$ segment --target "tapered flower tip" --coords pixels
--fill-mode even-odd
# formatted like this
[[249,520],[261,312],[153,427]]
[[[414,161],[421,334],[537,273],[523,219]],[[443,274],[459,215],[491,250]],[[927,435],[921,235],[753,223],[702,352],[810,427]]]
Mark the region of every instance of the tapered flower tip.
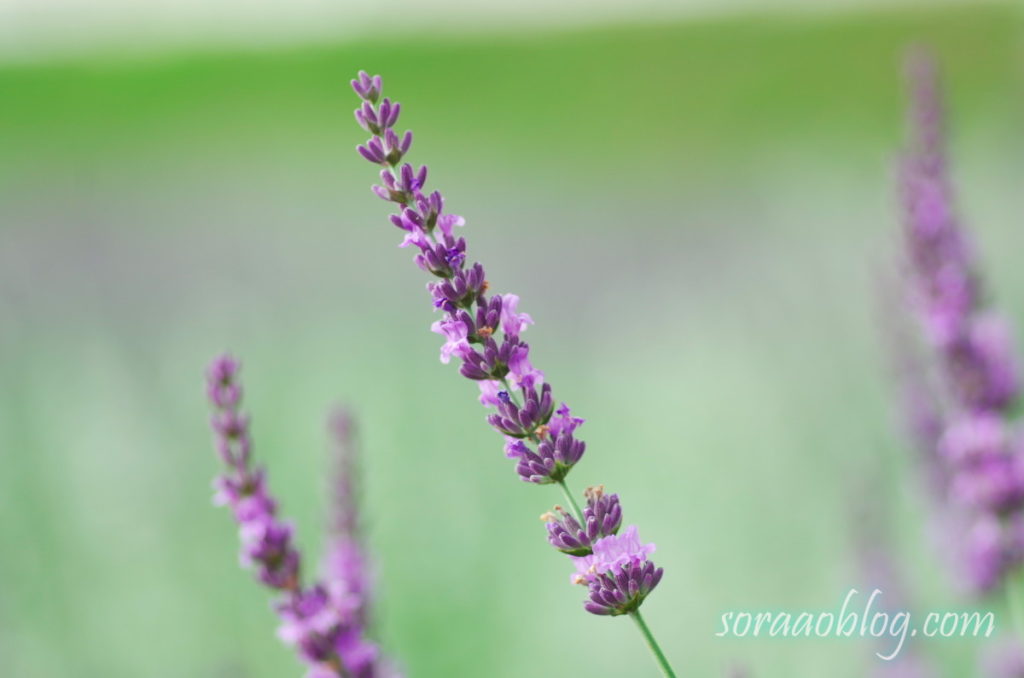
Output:
[[336,406],[329,412],[327,424],[329,432],[334,436],[335,440],[341,443],[349,441],[355,432],[355,421],[352,412],[347,407],[341,406]]
[[652,553],[657,549],[655,543],[643,544],[638,535],[638,528],[634,525],[630,525],[618,535],[610,535],[597,540],[593,545],[593,554],[582,557],[572,557],[577,572],[569,579],[575,584],[591,582],[599,575],[609,572],[619,572],[625,564],[640,565]]
[[915,81],[920,81],[924,79],[934,79],[937,75],[937,68],[934,56],[930,49],[923,45],[914,45],[907,49],[904,58],[904,68],[906,76]]
[[232,381],[240,368],[240,362],[228,353],[224,353],[211,361],[207,368],[207,375],[208,381],[212,384],[225,384]]
[[372,102],[376,102],[380,95],[383,89],[381,75],[370,76],[364,71],[359,71],[357,78],[351,81],[352,89],[363,99]]

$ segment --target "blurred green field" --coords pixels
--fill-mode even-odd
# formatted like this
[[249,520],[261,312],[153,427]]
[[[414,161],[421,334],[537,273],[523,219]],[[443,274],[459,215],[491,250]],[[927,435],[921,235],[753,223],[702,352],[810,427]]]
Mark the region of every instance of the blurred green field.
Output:
[[[467,217],[470,249],[487,267],[494,290],[518,292],[537,325],[528,331],[535,362],[586,423],[587,456],[571,477],[576,488],[604,482],[657,550],[666,578],[643,609],[681,675],[718,675],[738,661],[762,676],[864,676],[877,667],[871,646],[855,641],[715,639],[720,613],[735,609],[834,609],[850,587],[871,587],[858,569],[848,515],[862,501],[881,508],[917,608],[928,611],[964,606],[931,554],[906,452],[894,430],[872,296],[876,273],[890,263],[896,226],[891,163],[902,133],[900,54],[913,41],[933,45],[947,76],[961,207],[976,231],[994,299],[1013,315],[1024,309],[1024,268],[1019,266],[1021,194],[1021,12],[1008,5],[973,3],[968,7],[819,17],[770,15],[535,35],[387,36],[355,43],[251,52],[93,58],[0,69],[0,675],[27,678],[119,676],[241,678],[301,675],[300,666],[276,638],[268,596],[237,568],[237,538],[227,513],[210,505],[210,481],[218,469],[207,431],[201,369],[225,347],[241,356],[258,454],[311,559],[317,557],[327,498],[325,412],[334,401],[352,403],[362,421],[368,528],[380,575],[379,626],[385,645],[417,676],[655,675],[630,622],[588,616],[536,517],[559,499],[555,490],[520,484],[475,400],[476,389],[439,361],[425,282],[369,188],[375,172],[351,150],[361,139],[347,82],[359,67],[381,73],[417,136],[412,160],[427,163],[451,210]],[[972,672],[975,641],[912,642],[956,677]]]

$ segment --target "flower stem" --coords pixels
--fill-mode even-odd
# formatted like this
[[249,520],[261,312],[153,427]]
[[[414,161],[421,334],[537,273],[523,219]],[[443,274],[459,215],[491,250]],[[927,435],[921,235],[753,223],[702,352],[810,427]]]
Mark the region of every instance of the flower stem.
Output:
[[1024,600],[1021,599],[1024,594],[1024,573],[1019,572],[1017,573],[1012,573],[1008,578],[1004,586],[1014,634],[1019,637],[1024,638]]
[[633,618],[662,671],[667,678],[675,678],[675,674],[668,661],[644,620],[638,609],[629,613],[629,616]]
[[568,487],[564,479],[557,481],[560,487],[566,500],[573,512],[574,516],[581,526],[585,526],[586,524],[583,514],[578,505],[574,497]]

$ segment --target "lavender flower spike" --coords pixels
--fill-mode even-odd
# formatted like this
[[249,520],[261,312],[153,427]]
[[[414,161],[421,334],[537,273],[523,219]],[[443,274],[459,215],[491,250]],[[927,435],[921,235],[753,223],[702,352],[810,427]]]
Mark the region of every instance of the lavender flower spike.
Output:
[[396,678],[397,674],[380,658],[377,646],[365,638],[362,618],[365,592],[354,599],[350,587],[341,596],[336,586],[318,583],[304,588],[300,578],[301,557],[293,542],[291,527],[276,516],[276,503],[267,492],[265,472],[252,465],[248,418],[240,412],[242,389],[238,380],[239,362],[226,355],[213,360],[207,371],[207,392],[214,409],[212,421],[217,450],[226,467],[226,472],[216,480],[216,502],[230,507],[240,528],[243,565],[254,568],[260,581],[281,595],[274,607],[282,622],[277,634],[287,643],[295,647],[300,657],[308,666],[307,678]]
[[215,481],[215,502],[230,507],[239,525],[242,544],[241,559],[244,565],[254,568],[260,581],[272,589],[295,592],[299,586],[300,557],[292,542],[292,527],[276,517],[276,503],[267,492],[264,470],[254,468],[251,463],[251,443],[248,418],[240,413],[241,387],[236,380],[239,363],[229,356],[223,356],[213,361],[208,370],[208,395],[215,408],[211,423],[216,436],[216,448],[227,467],[227,472]]
[[[561,509],[545,517],[550,542],[563,553],[591,559],[595,570],[587,580],[591,592],[584,609],[599,615],[629,614],[635,620],[666,676],[675,675],[639,613],[639,606],[660,580],[663,572],[647,559],[654,545],[640,546],[633,526],[620,537],[616,536],[622,517],[617,495],[606,497],[599,491],[588,493],[587,513],[580,510],[565,480],[587,449],[575,432],[585,421],[572,415],[565,403],[556,409],[552,389],[543,372],[532,365],[529,345],[521,337],[534,319],[518,310],[518,296],[491,294],[483,266],[468,259],[465,239],[454,232],[466,222],[460,217],[446,212],[442,194],[426,191],[427,169],[403,162],[413,140],[410,131],[400,136],[395,130],[401,106],[382,96],[382,79],[361,72],[351,85],[362,101],[355,114],[358,124],[373,136],[357,148],[359,155],[381,168],[381,184],[372,188],[379,197],[396,205],[390,222],[403,232],[402,247],[415,246],[414,263],[433,278],[427,286],[434,307],[442,316],[430,329],[444,337],[440,358],[445,364],[457,357],[462,376],[479,383],[481,404],[493,409],[486,420],[504,439],[506,456],[516,460],[516,473],[524,481],[540,485],[559,484],[572,512]],[[600,559],[618,549],[629,556]]]
[[1001,585],[1010,570],[1020,565],[1023,552],[1019,527],[1024,507],[1024,460],[1019,452],[1023,441],[1009,419],[1019,389],[1009,330],[1004,320],[984,308],[979,277],[967,234],[956,216],[943,143],[943,117],[935,64],[920,50],[909,58],[911,134],[900,171],[911,299],[939,369],[945,407],[938,418],[942,423],[937,442],[937,454],[947,470],[947,500],[967,517],[968,525],[962,556],[966,581],[976,590],[985,591]]

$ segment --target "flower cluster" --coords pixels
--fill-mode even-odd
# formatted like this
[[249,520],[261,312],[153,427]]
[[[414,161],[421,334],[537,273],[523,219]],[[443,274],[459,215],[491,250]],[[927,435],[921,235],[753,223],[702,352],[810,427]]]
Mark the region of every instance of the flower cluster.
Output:
[[945,467],[945,494],[969,523],[962,556],[970,586],[982,591],[996,587],[1023,556],[1019,514],[1024,506],[1024,467],[1019,449],[1023,439],[1010,421],[1010,410],[1019,392],[1010,332],[1004,320],[985,309],[971,251],[966,234],[954,214],[952,192],[947,174],[943,143],[942,116],[935,66],[924,54],[915,54],[910,63],[912,137],[901,168],[901,185],[905,215],[905,240],[911,280],[910,298],[922,322],[926,339],[936,356],[944,395],[941,412],[937,414],[936,451]]
[[[522,338],[533,318],[518,311],[518,296],[510,294],[491,294],[482,264],[468,261],[465,239],[454,230],[465,225],[464,218],[444,212],[444,199],[438,191],[426,191],[427,169],[402,162],[411,147],[412,134],[395,132],[401,105],[383,97],[382,78],[361,72],[351,86],[363,101],[354,114],[361,127],[373,136],[357,149],[360,155],[380,168],[381,183],[373,187],[375,194],[397,206],[389,220],[404,233],[400,247],[415,247],[414,262],[435,279],[427,285],[434,307],[442,315],[430,328],[445,339],[439,356],[445,364],[457,357],[461,375],[478,383],[481,403],[494,411],[486,417],[489,424],[506,438],[505,455],[516,461],[516,472],[524,482],[565,485],[565,479],[586,451],[576,432],[584,420],[573,416],[565,404],[555,409],[551,386],[530,360],[530,346]],[[590,562],[591,573],[579,580],[591,587],[586,609],[597,614],[622,614],[634,611],[659,581],[663,572],[646,559],[652,548],[641,545],[632,526],[620,537],[615,536],[622,519],[617,496],[602,497],[599,490],[588,496],[587,515],[573,508],[573,515],[559,509],[550,518],[548,530],[551,543],[562,552],[596,559],[600,553],[620,553],[630,557]]]
[[244,565],[254,568],[260,581],[270,588],[283,591],[296,591],[299,585],[300,556],[293,543],[291,526],[276,516],[276,502],[268,495],[265,471],[252,465],[251,454],[252,447],[248,419],[239,409],[242,395],[240,386],[236,380],[239,363],[229,356],[223,356],[213,361],[208,370],[208,396],[215,409],[211,424],[216,436],[216,448],[228,471],[215,480],[215,503],[230,507],[239,526],[242,545],[241,561]]
[[[255,569],[259,580],[281,596],[274,606],[281,621],[279,636],[295,649],[309,668],[306,678],[392,678],[398,675],[381,659],[377,646],[365,638],[366,577],[360,550],[350,548],[344,557],[337,546],[329,550],[329,558],[340,563],[329,568],[329,576],[309,586],[303,586],[300,572],[301,556],[294,543],[291,526],[277,518],[276,503],[268,493],[265,472],[252,464],[252,448],[248,419],[240,410],[242,390],[238,380],[239,362],[226,354],[214,360],[207,370],[207,392],[214,409],[212,420],[217,449],[227,471],[215,481],[215,502],[230,506],[240,529],[243,565]],[[354,528],[345,533],[346,544],[357,544],[353,518],[348,524]]]
[[588,502],[583,509],[584,524],[582,524],[570,513],[560,506],[556,506],[553,511],[544,514],[540,517],[546,524],[549,542],[557,549],[571,556],[586,556],[592,554],[594,543],[600,539],[617,534],[621,525],[622,515],[617,494],[605,495],[603,486],[590,487],[584,492]]

